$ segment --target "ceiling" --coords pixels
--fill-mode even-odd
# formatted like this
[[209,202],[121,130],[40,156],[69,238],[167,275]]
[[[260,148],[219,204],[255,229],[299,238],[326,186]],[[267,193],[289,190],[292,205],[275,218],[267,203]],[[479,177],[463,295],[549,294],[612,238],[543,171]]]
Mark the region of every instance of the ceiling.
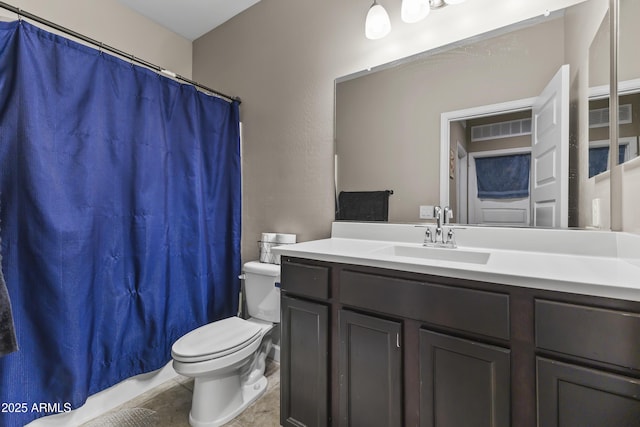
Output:
[[194,40],[230,19],[261,0],[118,0],[118,1],[159,24],[190,40]]

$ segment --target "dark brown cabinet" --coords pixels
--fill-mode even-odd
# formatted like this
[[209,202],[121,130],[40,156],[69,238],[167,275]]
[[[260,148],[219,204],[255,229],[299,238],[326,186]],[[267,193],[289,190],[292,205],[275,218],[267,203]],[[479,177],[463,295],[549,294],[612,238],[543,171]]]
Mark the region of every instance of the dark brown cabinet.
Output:
[[596,427],[607,426],[636,427],[640,426],[640,380],[543,358],[537,358],[538,384],[538,422],[540,426],[551,427]]
[[361,266],[286,257],[282,258],[281,422],[283,426],[486,427],[534,427],[613,426],[640,427],[640,302],[628,301]]
[[297,299],[282,295],[281,302],[281,345],[283,350],[281,354],[281,425],[295,427],[303,426],[318,427],[328,425],[328,329],[329,313],[327,305]]
[[425,330],[420,330],[420,427],[510,427],[510,350]]
[[340,362],[339,371],[340,383],[339,387],[340,399],[340,426],[387,427],[402,427],[402,384],[401,323],[345,310],[339,312],[340,322]]
[[[537,384],[537,405],[539,425],[552,427],[591,426],[640,426],[640,379],[606,371],[605,369],[619,371],[640,372],[640,314],[636,312],[539,299],[535,303],[536,346],[540,352],[544,352],[549,356],[536,358]],[[554,359],[571,359],[571,364]],[[588,367],[597,363],[597,368]]]

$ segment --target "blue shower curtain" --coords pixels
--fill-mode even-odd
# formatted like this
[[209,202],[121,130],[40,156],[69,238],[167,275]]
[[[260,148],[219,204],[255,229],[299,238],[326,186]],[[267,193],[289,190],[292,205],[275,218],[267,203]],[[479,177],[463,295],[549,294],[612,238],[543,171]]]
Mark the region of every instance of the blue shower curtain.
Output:
[[171,344],[185,333],[205,323],[237,314],[240,265],[240,195],[239,105],[218,99],[132,64],[22,22],[0,23],[0,170],[2,266],[13,310],[19,351],[0,359],[0,402],[13,405],[0,413],[1,426],[21,426],[35,418],[81,406],[89,396],[133,375],[158,369],[169,361]]

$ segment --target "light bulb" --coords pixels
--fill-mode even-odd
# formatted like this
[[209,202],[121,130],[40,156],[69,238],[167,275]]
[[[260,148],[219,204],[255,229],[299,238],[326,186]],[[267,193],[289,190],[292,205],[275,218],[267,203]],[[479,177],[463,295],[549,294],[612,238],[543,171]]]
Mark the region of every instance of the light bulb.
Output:
[[379,39],[384,37],[391,31],[391,25],[388,13],[386,11],[383,6],[382,6],[375,1],[374,2],[367,14],[365,26],[365,34],[368,39]]
[[424,19],[429,14],[430,10],[429,0],[403,0],[401,7],[401,17],[404,22],[409,23],[415,23],[420,21]]

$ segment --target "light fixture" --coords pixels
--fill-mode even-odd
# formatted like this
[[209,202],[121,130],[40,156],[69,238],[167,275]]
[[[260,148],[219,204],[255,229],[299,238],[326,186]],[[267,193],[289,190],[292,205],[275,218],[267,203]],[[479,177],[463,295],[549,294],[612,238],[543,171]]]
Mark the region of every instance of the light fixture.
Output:
[[374,0],[374,1],[367,14],[365,25],[365,34],[367,38],[373,40],[385,37],[391,31],[391,25],[389,16],[384,7],[379,4]]
[[430,11],[430,7],[429,0],[402,0],[401,11],[401,17],[404,22],[409,23],[415,23],[420,21],[428,15]]
[[[463,3],[466,0],[402,0],[401,9],[401,17],[404,22],[409,23],[415,23],[425,19],[432,9],[439,9],[451,5]],[[374,1],[367,14],[365,25],[365,34],[368,39],[379,39],[384,37],[391,31],[391,26],[389,16],[384,8],[374,0]]]

